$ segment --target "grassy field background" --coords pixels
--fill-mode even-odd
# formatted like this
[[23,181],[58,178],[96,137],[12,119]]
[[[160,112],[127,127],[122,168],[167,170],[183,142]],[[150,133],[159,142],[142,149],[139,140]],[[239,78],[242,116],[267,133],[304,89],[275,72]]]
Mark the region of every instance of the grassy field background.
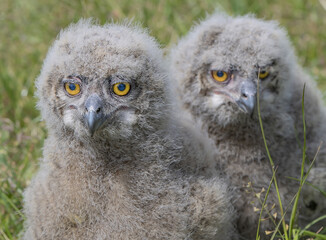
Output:
[[245,14],[251,12],[262,18],[277,20],[287,29],[295,47],[300,62],[310,74],[314,76],[322,91],[326,93],[326,0],[245,0],[241,1],[237,0],[186,0],[182,1],[172,0],[163,1],[155,0],[150,1],[136,0],[112,0],[100,1],[82,0],[78,1],[70,0],[0,0],[0,132],[0,239],[17,239],[22,228],[24,217],[21,211],[22,207],[22,192],[39,166],[37,160],[41,157],[43,140],[46,135],[44,124],[40,121],[39,112],[35,109],[34,88],[34,81],[39,73],[43,60],[49,47],[61,29],[81,18],[93,17],[98,19],[101,24],[109,20],[119,21],[125,18],[132,18],[150,29],[152,35],[167,49],[189,30],[193,22],[204,18],[207,13],[212,13],[216,7],[234,15]]

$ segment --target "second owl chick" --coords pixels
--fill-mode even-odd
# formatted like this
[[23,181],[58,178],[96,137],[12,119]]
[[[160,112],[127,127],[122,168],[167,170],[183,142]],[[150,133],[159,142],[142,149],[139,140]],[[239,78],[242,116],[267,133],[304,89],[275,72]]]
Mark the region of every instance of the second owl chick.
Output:
[[[298,182],[286,177],[300,178],[302,151],[296,139],[303,140],[303,131],[301,105],[303,88],[306,83],[305,99],[307,128],[307,159],[312,160],[320,142],[326,138],[325,113],[320,92],[316,88],[315,83],[306,75],[298,64],[290,42],[285,31],[275,22],[259,20],[252,16],[232,17],[222,13],[218,13],[209,17],[198,25],[171,50],[171,67],[172,81],[177,83],[178,87],[176,94],[180,97],[180,107],[196,121],[198,127],[215,143],[216,160],[220,167],[238,190],[239,197],[237,201],[237,207],[240,215],[238,226],[243,236],[251,239],[255,238],[259,212],[254,212],[254,207],[260,209],[261,205],[257,200],[255,193],[260,193],[263,188],[267,189],[272,176],[271,166],[267,156],[258,119],[256,98],[259,90],[261,115],[269,149],[277,170],[277,174],[284,209],[288,207],[299,186]],[[266,207],[273,213],[277,212],[280,217],[279,207],[273,208],[274,204],[278,205],[276,194],[274,190],[269,195]],[[312,209],[311,215],[307,217],[308,204],[301,200],[301,208],[303,216],[311,220],[322,212]],[[275,230],[275,222],[263,221],[263,230]],[[325,162],[325,148],[322,149],[318,165]],[[287,212],[286,219],[290,217],[290,211]],[[264,193],[258,195],[263,200]],[[267,238],[262,231],[262,238]],[[322,196],[320,201],[326,201]]]
[[36,81],[38,104],[48,129],[48,137],[45,142],[43,156],[39,171],[25,192],[25,210],[26,218],[24,239],[151,239],[231,239],[236,236],[233,226],[235,216],[229,191],[223,180],[216,178],[207,179],[195,174],[203,155],[195,144],[175,127],[171,130],[167,127],[168,119],[168,103],[165,95],[166,71],[162,59],[162,55],[155,41],[142,30],[135,26],[110,24],[99,26],[87,21],[80,21],[60,33],[47,55],[40,75]]

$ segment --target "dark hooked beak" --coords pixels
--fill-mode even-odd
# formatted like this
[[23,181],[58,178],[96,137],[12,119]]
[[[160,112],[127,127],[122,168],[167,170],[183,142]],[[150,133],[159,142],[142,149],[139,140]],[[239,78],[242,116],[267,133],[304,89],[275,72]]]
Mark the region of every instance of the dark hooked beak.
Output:
[[244,111],[245,113],[252,114],[255,107],[257,98],[256,93],[257,95],[257,89],[255,83],[249,80],[246,80],[241,83],[240,93],[240,97],[236,102],[240,109]]
[[93,93],[93,94],[89,96],[85,103],[85,107],[86,111],[85,118],[86,125],[88,126],[89,132],[91,136],[101,127],[105,120],[105,117],[103,113],[103,102],[99,95],[95,93]]

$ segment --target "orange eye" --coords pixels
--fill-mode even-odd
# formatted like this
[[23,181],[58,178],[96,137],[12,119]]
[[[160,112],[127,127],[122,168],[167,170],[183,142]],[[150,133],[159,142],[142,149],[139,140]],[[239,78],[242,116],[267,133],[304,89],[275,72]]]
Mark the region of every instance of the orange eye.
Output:
[[219,82],[223,82],[227,80],[228,78],[228,74],[226,72],[218,70],[212,70],[211,73],[212,77],[217,81]]
[[79,84],[71,82],[66,82],[64,85],[65,89],[69,95],[74,96],[78,94],[79,92],[80,94],[81,89]]
[[264,70],[262,71],[260,71],[258,75],[259,79],[264,79],[268,77],[269,76],[269,72]]

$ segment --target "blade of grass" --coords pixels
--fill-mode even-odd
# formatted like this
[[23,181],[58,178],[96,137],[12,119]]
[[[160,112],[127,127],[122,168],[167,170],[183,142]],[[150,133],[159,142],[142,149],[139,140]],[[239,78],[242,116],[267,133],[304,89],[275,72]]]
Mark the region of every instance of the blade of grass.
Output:
[[281,218],[277,226],[276,227],[276,228],[273,235],[272,236],[270,240],[273,240],[274,238],[275,237],[280,225],[282,222],[285,216],[285,215],[288,211],[288,210],[292,204],[296,197],[296,194],[295,194],[289,203],[286,207],[284,211],[284,214]]
[[304,181],[303,183],[304,177],[304,169],[306,157],[306,131],[305,118],[304,105],[305,89],[305,85],[304,83],[302,98],[302,111],[303,131],[304,135],[303,150],[302,156],[301,171],[300,184],[298,192],[295,200],[290,219],[289,230],[289,238],[291,239],[292,232],[295,219],[296,219],[296,215],[299,201],[301,191]]
[[[258,225],[257,227],[256,240],[259,240],[260,238],[259,234],[261,219],[263,210],[264,210],[267,199],[267,198],[269,194],[270,189],[273,182],[273,180],[275,176],[274,172],[271,180],[269,184],[269,186],[266,192],[266,194],[264,200],[262,204],[262,206],[259,217]],[[270,215],[269,211],[267,209],[268,214]]]
[[9,202],[9,204],[22,218],[23,219],[25,220],[25,217],[22,213],[17,207],[6,194],[2,193],[1,194],[1,199],[5,199],[8,204]]
[[[326,196],[326,192],[320,189],[319,187],[315,186],[309,182],[306,182],[306,180],[311,170],[313,165],[316,160],[319,153],[322,145],[324,143],[322,142],[321,141],[320,145],[319,145],[315,155],[313,159],[313,160],[309,166],[308,170],[304,177],[303,184],[306,184],[314,188],[320,192],[325,198]],[[299,182],[302,180],[292,177],[285,177],[292,180],[299,181]]]
[[278,230],[281,224],[282,223],[283,223],[284,216],[282,216],[282,217],[277,225],[275,230],[273,234],[270,239],[273,240],[275,238],[276,234],[279,230]]
[[0,228],[0,232],[4,239],[6,240],[10,240],[3,230],[1,229],[3,228]]
[[303,231],[302,234],[302,236],[305,236],[316,237],[316,239],[322,240],[326,240],[326,235],[319,234],[309,231]]
[[[313,160],[310,165],[306,174],[304,177],[303,181],[303,185],[305,183],[308,176],[311,170],[313,165],[316,160],[323,142],[321,142],[318,148]],[[322,190],[321,192],[323,192]]]
[[[322,190],[318,187],[309,182],[306,181],[305,184],[310,186],[318,191],[326,198],[326,192]],[[292,177],[286,177],[286,178],[300,182],[300,179],[299,179]]]
[[307,225],[302,231],[302,232],[308,229],[313,225],[318,222],[324,219],[326,219],[326,215],[324,215],[316,219]]
[[[282,217],[284,217],[284,215],[282,203],[281,199],[277,182],[276,178],[275,173],[274,163],[271,157],[267,144],[264,132],[263,126],[260,109],[259,96],[260,96],[259,91],[259,77],[257,80],[257,100],[258,116],[261,130],[264,143],[267,154],[272,168],[275,187],[276,190],[279,203],[280,210]],[[282,223],[283,228],[285,236],[285,239],[287,240],[290,238],[288,238],[286,226],[284,218],[283,218]],[[260,68],[258,74],[258,76],[260,72]]]
[[[273,240],[276,235],[276,234],[281,223],[284,217],[283,215],[282,217],[277,225],[275,230],[271,238],[269,239],[272,240]],[[304,230],[308,229],[309,227],[319,221],[324,219],[323,215],[322,217],[319,218],[315,220],[308,225],[306,226]],[[303,236],[299,234],[301,234],[299,230],[298,229],[294,229],[292,230],[297,232],[297,233],[294,237],[293,235],[293,240],[299,239],[299,237]],[[285,210],[285,215],[286,213],[294,200],[295,200],[297,193],[296,193],[288,205]]]
[[302,147],[300,140],[298,134],[299,136],[298,131],[296,127],[294,127],[295,135],[296,140],[298,145],[301,150],[303,150]]

